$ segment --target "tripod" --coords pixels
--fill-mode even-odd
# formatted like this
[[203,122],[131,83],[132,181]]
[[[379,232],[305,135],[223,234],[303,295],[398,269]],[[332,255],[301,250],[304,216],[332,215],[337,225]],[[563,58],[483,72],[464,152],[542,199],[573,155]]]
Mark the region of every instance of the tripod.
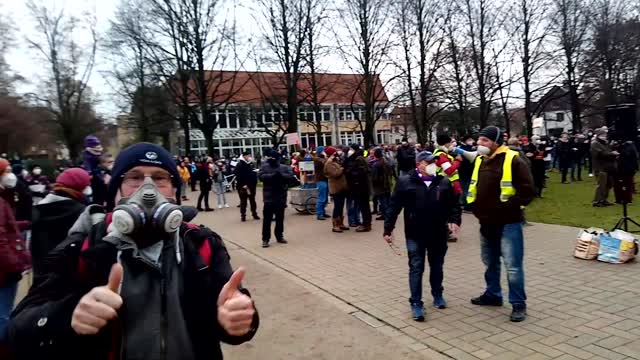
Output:
[[630,223],[636,226],[639,230],[631,231],[634,232],[640,232],[640,224],[629,217],[628,214],[627,206],[628,202],[627,201],[623,201],[623,216],[616,224],[612,230],[613,231],[617,229],[620,229],[629,232],[628,229],[628,224]]

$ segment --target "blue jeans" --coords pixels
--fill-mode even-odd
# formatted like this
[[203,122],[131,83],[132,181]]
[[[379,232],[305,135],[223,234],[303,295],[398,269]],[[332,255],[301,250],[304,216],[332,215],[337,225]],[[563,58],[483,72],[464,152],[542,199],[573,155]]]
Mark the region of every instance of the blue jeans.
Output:
[[213,184],[213,191],[216,193],[217,197],[217,202],[219,206],[222,205],[227,205],[227,203],[225,193],[226,192],[225,185],[224,183],[217,182]]
[[507,277],[509,289],[509,302],[512,304],[525,304],[526,300],[525,287],[525,278],[523,264],[524,249],[523,240],[523,232],[522,223],[515,223],[503,225],[481,225],[481,252],[482,260],[486,268],[485,274],[486,288],[485,294],[502,299],[502,295],[500,283],[501,271],[501,256],[504,261],[507,272]]
[[318,181],[317,183],[318,193],[318,197],[316,207],[316,213],[318,217],[325,216],[325,209],[328,199],[328,183],[325,181]]
[[377,199],[377,201],[379,205],[379,209],[378,214],[385,217],[386,219],[386,213],[389,205],[390,199],[390,194],[383,194],[374,196],[374,204]]
[[13,308],[18,286],[18,281],[12,281],[5,284],[0,288],[0,344],[5,338],[6,334],[5,334],[8,322],[9,322],[10,314]]
[[430,266],[429,278],[432,296],[437,296],[442,295],[443,289],[442,283],[443,281],[443,268],[444,260],[448,247],[446,238],[440,239],[432,239],[419,241],[407,238],[406,243],[408,256],[409,272],[409,284],[411,296],[409,300],[410,304],[423,304],[422,299],[422,282],[425,264],[425,254]]
[[357,202],[354,198],[350,197],[347,197],[347,207],[348,219],[349,225],[359,225],[362,223],[360,217],[360,210],[358,207]]

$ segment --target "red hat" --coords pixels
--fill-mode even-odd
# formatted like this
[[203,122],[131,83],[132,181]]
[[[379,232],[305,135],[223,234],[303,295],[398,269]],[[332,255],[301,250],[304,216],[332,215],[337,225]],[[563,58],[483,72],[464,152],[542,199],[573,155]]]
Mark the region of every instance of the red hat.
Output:
[[70,168],[61,173],[56,179],[56,183],[65,187],[81,192],[90,185],[90,177],[86,170],[79,168]]
[[0,175],[4,173],[9,166],[10,164],[7,160],[0,158]]
[[529,142],[529,140],[527,136],[522,136],[521,139],[521,141],[525,142]]
[[329,157],[333,156],[336,152],[337,151],[334,147],[330,146],[329,146],[324,149],[325,154]]

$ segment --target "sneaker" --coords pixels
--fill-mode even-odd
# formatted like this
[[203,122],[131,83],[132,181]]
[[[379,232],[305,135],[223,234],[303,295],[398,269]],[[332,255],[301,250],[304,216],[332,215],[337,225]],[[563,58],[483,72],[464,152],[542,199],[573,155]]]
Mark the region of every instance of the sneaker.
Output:
[[411,305],[412,315],[414,320],[417,321],[421,322],[425,320],[424,308],[422,304],[414,303],[412,304]]
[[475,305],[486,306],[503,306],[503,301],[501,298],[497,298],[493,296],[485,294],[481,295],[481,296],[474,298],[471,299],[471,303]]
[[211,208],[207,208],[203,211],[208,212],[212,212],[215,210]]
[[244,216],[241,217],[241,222],[246,222],[246,217]]
[[326,214],[323,214],[325,215],[321,215],[326,219],[330,219],[332,217]]
[[224,208],[229,208],[230,207],[227,203],[226,205],[225,203]]
[[521,322],[525,320],[527,315],[526,308],[526,304],[513,304],[512,308],[512,312],[510,316],[510,321],[513,322]]
[[218,209],[222,209],[223,207],[220,203],[218,206]]
[[361,225],[357,227],[355,231],[358,232],[370,232],[371,230],[371,225]]
[[376,216],[375,220],[384,220],[384,216],[382,215],[381,215],[377,217]]
[[433,304],[435,308],[440,309],[444,309],[447,307],[447,303],[445,299],[444,299],[442,295],[437,295],[439,296],[434,296]]
[[321,220],[322,221],[326,220],[326,219],[323,215],[319,215],[318,217],[317,215],[317,220]]
[[282,239],[278,239],[277,242],[281,244],[286,244],[289,242],[283,238]]
[[269,245],[269,241],[264,241],[263,239],[262,246],[263,248],[267,248],[271,245]]
[[254,220],[261,220],[261,219],[258,215],[254,215],[252,216]]

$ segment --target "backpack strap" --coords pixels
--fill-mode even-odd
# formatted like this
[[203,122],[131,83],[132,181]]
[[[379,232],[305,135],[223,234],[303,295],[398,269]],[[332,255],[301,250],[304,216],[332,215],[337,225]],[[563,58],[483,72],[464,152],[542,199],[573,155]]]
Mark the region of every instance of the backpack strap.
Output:
[[200,226],[190,223],[184,222],[181,231],[184,241],[185,247],[190,247],[194,250],[197,250],[199,257],[197,265],[198,270],[202,270],[207,268],[211,265],[211,261],[214,246],[213,242],[221,239],[219,235],[202,225]]

